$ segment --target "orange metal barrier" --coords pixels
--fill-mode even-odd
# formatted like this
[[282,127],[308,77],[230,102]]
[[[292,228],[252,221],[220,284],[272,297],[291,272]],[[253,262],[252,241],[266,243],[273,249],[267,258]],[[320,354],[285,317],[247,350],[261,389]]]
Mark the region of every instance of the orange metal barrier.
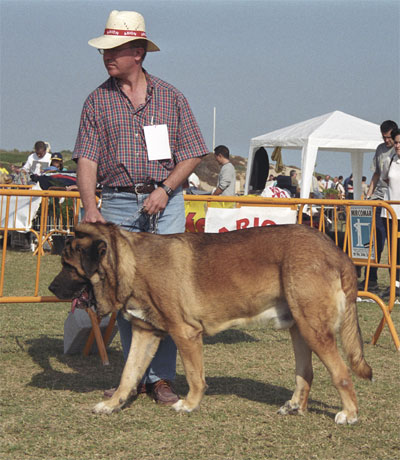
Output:
[[[39,295],[39,284],[40,262],[44,253],[43,245],[50,241],[54,234],[72,235],[78,219],[79,207],[79,192],[54,191],[14,190],[8,188],[0,189],[1,206],[0,213],[2,217],[0,229],[3,233],[3,246],[0,279],[0,303],[60,302],[56,297]],[[253,206],[276,207],[289,207],[298,211],[298,223],[312,225],[322,232],[329,233],[337,245],[341,245],[343,250],[351,256],[351,245],[350,210],[352,206],[358,206],[371,207],[374,223],[377,207],[385,208],[392,218],[388,242],[388,263],[376,263],[376,249],[374,255],[370,244],[368,257],[366,261],[353,259],[356,265],[366,267],[366,289],[368,285],[370,267],[390,268],[390,296],[387,304],[376,295],[364,290],[357,293],[361,297],[372,298],[382,310],[383,316],[371,342],[376,343],[385,324],[387,324],[395,345],[396,349],[400,351],[400,341],[391,317],[395,301],[396,262],[397,240],[399,236],[397,225],[397,218],[392,208],[387,202],[379,201],[331,200],[324,199],[316,200],[291,198],[262,198],[257,196],[227,197],[200,195],[185,195],[185,203],[203,202],[205,207],[211,206],[216,203],[225,203],[233,207]],[[21,297],[3,296],[4,283],[5,259],[7,245],[7,235],[10,230],[26,231],[26,228],[17,228],[9,218],[11,197],[41,197],[41,208],[38,218],[38,229],[28,229],[37,235],[37,265],[35,286],[33,295]],[[72,199],[71,210],[57,215],[57,207],[61,198]],[[376,241],[375,225],[371,225],[370,241]],[[202,226],[193,225],[192,230],[199,231]],[[49,223],[50,215],[58,217]]]

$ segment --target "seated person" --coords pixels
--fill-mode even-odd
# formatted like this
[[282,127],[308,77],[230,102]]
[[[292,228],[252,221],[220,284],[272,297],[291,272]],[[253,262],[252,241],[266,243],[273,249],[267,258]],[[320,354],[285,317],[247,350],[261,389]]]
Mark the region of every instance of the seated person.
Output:
[[44,170],[44,172],[59,171],[63,171],[67,170],[63,167],[63,158],[61,153],[57,152],[51,154],[51,159],[50,166]]
[[37,141],[34,146],[34,152],[29,155],[24,165],[20,168],[14,165],[13,164],[11,168],[14,173],[19,174],[23,174],[29,176],[32,174],[41,174],[45,169],[49,167],[51,160],[51,154],[47,151],[47,147],[45,142],[41,141]]
[[50,188],[63,188],[67,190],[76,190],[76,171],[67,171],[63,166],[63,157],[61,153],[56,152],[51,155],[51,163],[49,167],[44,170],[42,174],[31,174],[31,180],[39,183],[41,190],[47,190]]

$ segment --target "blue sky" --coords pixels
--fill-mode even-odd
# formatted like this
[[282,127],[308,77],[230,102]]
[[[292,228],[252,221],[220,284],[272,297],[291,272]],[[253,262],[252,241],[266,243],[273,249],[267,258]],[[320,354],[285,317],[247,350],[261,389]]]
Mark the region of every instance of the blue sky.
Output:
[[[30,150],[36,140],[48,140],[54,151],[73,149],[83,102],[87,95],[107,78],[101,57],[86,41],[102,34],[109,12],[113,9],[139,11],[145,16],[148,37],[161,48],[161,53],[148,53],[144,66],[149,72],[173,84],[187,96],[201,128],[207,144],[212,150],[213,107],[217,107],[216,144],[226,144],[234,155],[248,156],[250,138],[314,117],[337,110],[380,124],[385,119],[400,120],[400,2],[396,0],[301,0],[293,1],[211,0],[159,1],[37,0],[0,0],[0,148]],[[350,155],[319,153],[316,170],[336,175],[350,173]],[[300,152],[285,151],[283,160],[287,164],[300,166]],[[370,178],[369,166],[370,157],[366,156],[364,171]]]

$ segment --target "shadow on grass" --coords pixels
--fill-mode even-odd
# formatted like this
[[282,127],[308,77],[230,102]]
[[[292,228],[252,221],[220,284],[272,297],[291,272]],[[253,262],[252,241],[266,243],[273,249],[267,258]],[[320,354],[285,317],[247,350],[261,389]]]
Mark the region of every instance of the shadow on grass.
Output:
[[259,340],[246,333],[241,330],[230,329],[232,330],[227,330],[219,333],[214,336],[206,337],[203,338],[204,345],[213,345],[218,343],[229,344],[233,344],[243,342],[258,342]]
[[[294,388],[288,388],[252,379],[234,377],[230,376],[226,377],[206,377],[208,387],[204,396],[232,395],[255,402],[262,403],[279,408],[287,401],[291,399]],[[315,407],[309,407],[309,412],[318,414],[322,414],[332,418],[336,415],[330,411],[335,411],[339,410],[339,406],[317,401],[310,398],[309,405]],[[185,395],[188,391],[188,386],[184,375],[177,375],[174,385],[174,387],[180,395]]]
[[[34,362],[41,367],[42,371],[33,376],[29,385],[33,387],[52,390],[58,390],[82,393],[97,391],[102,391],[117,385],[121,376],[124,364],[121,352],[113,349],[108,350],[111,365],[103,366],[97,354],[86,357],[79,355],[63,355],[63,340],[43,336],[37,339],[27,341],[28,351]],[[284,387],[251,379],[227,376],[227,377],[206,377],[208,388],[205,394],[210,396],[223,395],[235,395],[241,398],[273,406],[279,407],[292,397],[292,390]],[[331,409],[339,409],[335,406],[327,405],[319,401],[310,400],[310,404],[313,404],[321,408],[311,408],[310,412],[319,413],[332,416]],[[184,375],[177,375],[174,386],[180,395],[185,395],[189,389]],[[220,340],[224,340],[224,334],[220,334],[215,338]],[[57,369],[54,367],[64,367],[66,371]],[[256,340],[249,336],[252,341]],[[228,339],[232,341],[232,336]]]
[[28,346],[28,352],[34,363],[41,367],[42,371],[33,376],[29,385],[38,388],[46,388],[56,390],[67,390],[80,393],[91,392],[97,390],[104,390],[107,388],[115,386],[118,382],[124,365],[122,353],[111,348],[107,350],[111,365],[104,367],[97,353],[86,357],[81,354],[71,355],[67,355],[63,354],[63,340],[46,336],[42,336],[36,339],[25,341]]

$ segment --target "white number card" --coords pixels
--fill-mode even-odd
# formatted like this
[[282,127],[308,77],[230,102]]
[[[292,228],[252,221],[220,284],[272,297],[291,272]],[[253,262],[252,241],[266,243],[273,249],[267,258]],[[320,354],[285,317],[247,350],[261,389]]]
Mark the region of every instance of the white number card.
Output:
[[163,124],[161,125],[156,125],[144,126],[144,131],[149,160],[156,160],[171,159],[171,153],[167,125]]

